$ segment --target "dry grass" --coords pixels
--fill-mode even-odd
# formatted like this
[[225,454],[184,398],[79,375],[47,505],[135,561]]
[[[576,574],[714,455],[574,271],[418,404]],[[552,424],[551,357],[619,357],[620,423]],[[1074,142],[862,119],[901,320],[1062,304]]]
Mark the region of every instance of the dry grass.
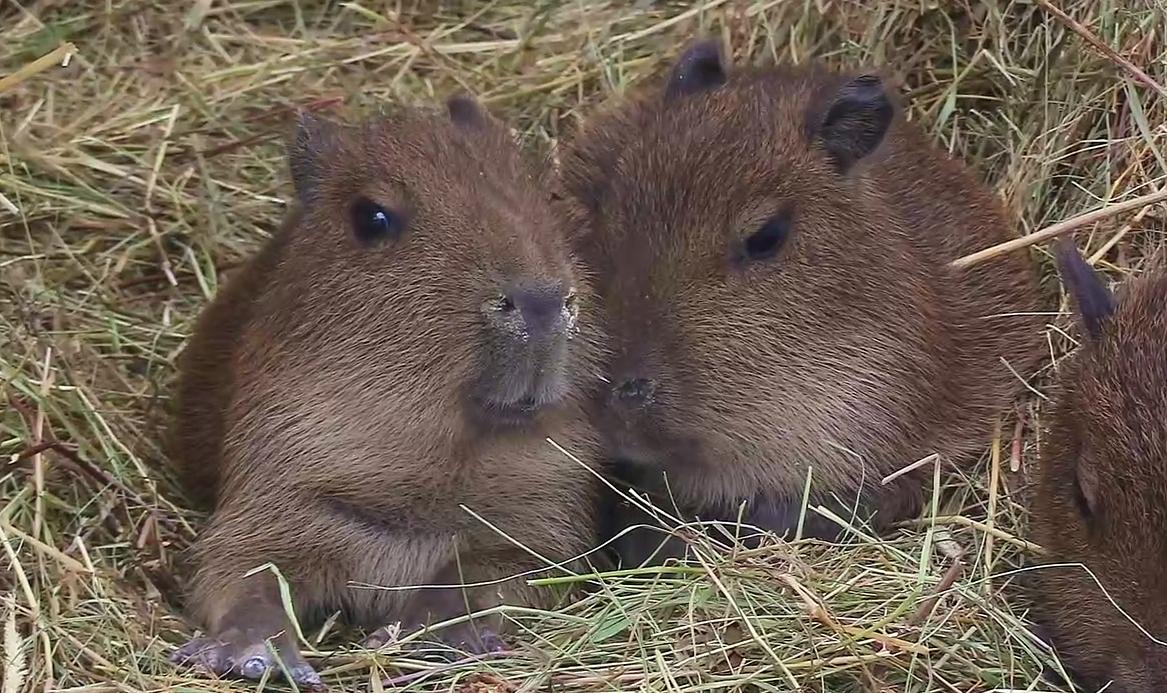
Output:
[[[0,1],[0,74],[17,76],[0,83],[0,361],[7,394],[0,415],[0,590],[3,692],[70,689],[155,690],[180,686],[222,690],[244,685],[201,680],[168,664],[164,655],[190,632],[178,615],[179,557],[200,524],[161,465],[156,438],[174,360],[195,314],[220,284],[220,275],[276,226],[288,191],[278,134],[288,108],[305,104],[359,111],[389,100],[427,100],[467,87],[515,124],[533,146],[545,146],[590,105],[656,72],[699,30],[731,41],[737,59],[864,60],[890,66],[906,85],[914,116],[993,184],[1014,214],[1018,234],[1163,187],[1167,169],[1165,10],[1139,0],[1031,2],[1000,0],[725,0],[696,3],[569,0],[419,3],[264,0],[124,1]],[[326,680],[337,689],[380,689],[382,678],[414,690],[742,690],[917,691],[1066,690],[1038,679],[1052,657],[1030,633],[1015,571],[1034,548],[1024,544],[1023,472],[1035,459],[1043,394],[1058,358],[1071,346],[1047,253],[1040,245],[1029,252],[1049,278],[1049,363],[1041,373],[1024,374],[1035,392],[1021,416],[1008,418],[979,465],[944,481],[927,518],[885,542],[857,534],[846,549],[795,542],[737,554],[705,546],[703,566],[594,579],[595,590],[556,613],[517,614],[523,648],[514,657],[451,667],[353,649],[332,636],[318,643]],[[1078,242],[1114,280],[1135,272],[1166,240],[1167,212],[1158,204],[1079,228]],[[68,41],[78,49],[66,68],[50,60],[38,75],[18,72]]]

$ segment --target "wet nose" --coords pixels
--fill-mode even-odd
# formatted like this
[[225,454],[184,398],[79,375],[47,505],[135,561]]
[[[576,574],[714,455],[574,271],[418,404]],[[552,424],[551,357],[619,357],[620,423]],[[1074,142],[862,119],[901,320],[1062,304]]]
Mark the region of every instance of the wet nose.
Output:
[[619,405],[629,407],[643,406],[652,400],[656,390],[656,383],[648,378],[630,377],[617,382],[613,389],[612,394],[614,402]]
[[565,331],[573,318],[574,304],[574,295],[564,284],[550,282],[516,284],[510,287],[503,293],[500,309],[501,317],[504,323],[519,328],[524,336],[549,336]]

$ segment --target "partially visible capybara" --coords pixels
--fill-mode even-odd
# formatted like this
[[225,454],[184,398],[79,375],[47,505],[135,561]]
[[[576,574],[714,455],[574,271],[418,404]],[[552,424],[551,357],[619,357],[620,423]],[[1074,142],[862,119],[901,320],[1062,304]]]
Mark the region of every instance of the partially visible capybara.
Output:
[[[598,441],[583,412],[586,390],[598,381],[587,289],[550,212],[543,169],[528,161],[506,128],[469,97],[454,97],[443,114],[408,109],[353,126],[302,114],[288,155],[297,203],[283,227],[203,313],[183,360],[173,440],[174,456],[193,494],[214,502],[211,521],[196,543],[190,613],[208,632],[177,650],[175,661],[192,661],[216,673],[256,678],[275,665],[263,642],[271,637],[297,683],[316,686],[321,679],[300,655],[271,569],[245,577],[248,570],[272,563],[288,581],[296,615],[312,625],[339,609],[353,625],[374,628],[400,621],[406,631],[502,604],[543,604],[548,596],[517,580],[462,589],[388,590],[360,586],[456,585],[501,579],[546,565],[529,552],[562,562],[595,546],[595,474],[548,445],[548,436],[586,459],[598,458]],[[499,648],[500,618],[476,620],[438,633],[448,644],[478,651]]]
[[[589,119],[561,149],[561,197],[582,258],[594,272],[613,352],[606,370],[612,386],[599,412],[610,455],[628,476],[662,498],[663,506],[710,520],[733,520],[746,500],[746,522],[782,533],[796,526],[809,466],[814,481],[811,504],[824,503],[848,520],[853,512],[880,528],[919,511],[929,466],[883,485],[882,478],[934,453],[951,462],[986,448],[995,416],[1008,409],[1024,381],[1042,353],[1037,276],[1026,257],[1011,254],[964,270],[949,265],[955,259],[1008,238],[1008,226],[995,198],[959,162],[932,146],[919,128],[907,121],[881,76],[864,72],[834,72],[817,65],[726,70],[717,43],[700,40],[684,51],[665,82]],[[836,538],[838,525],[809,511],[803,535]]]
[[1030,533],[1048,552],[1044,565],[1034,572],[1037,613],[1064,664],[1092,691],[1104,689],[1110,693],[1145,693],[1167,690],[1167,474],[1167,267],[1162,266],[1126,283],[1114,297],[1069,240],[1057,246],[1059,270],[1081,329],[1083,346],[1060,364],[1053,407],[1046,415],[1046,430],[1030,506]]

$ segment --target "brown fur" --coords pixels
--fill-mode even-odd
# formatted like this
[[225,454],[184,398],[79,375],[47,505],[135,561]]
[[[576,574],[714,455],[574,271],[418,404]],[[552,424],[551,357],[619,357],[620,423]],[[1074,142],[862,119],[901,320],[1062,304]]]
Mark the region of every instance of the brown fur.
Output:
[[[201,658],[214,670],[232,669],[220,660],[252,656],[257,641],[288,629],[270,571],[243,580],[243,572],[271,561],[291,583],[297,615],[310,625],[340,608],[352,624],[374,628],[401,619],[406,629],[500,604],[542,604],[549,596],[517,581],[465,590],[408,592],[354,588],[349,582],[386,586],[449,584],[497,579],[543,565],[458,507],[462,503],[524,546],[555,561],[566,559],[593,546],[593,475],[546,444],[548,436],[588,460],[598,445],[581,409],[585,390],[597,381],[587,286],[550,216],[541,172],[525,160],[506,128],[465,100],[452,100],[448,116],[409,111],[345,128],[304,118],[289,157],[300,202],[275,237],[205,310],[183,359],[173,450],[193,495],[215,500],[215,513],[197,543],[190,613],[216,639],[233,643]],[[575,299],[560,299],[559,316],[583,313],[547,343],[499,319],[499,301],[513,286],[574,289]],[[356,238],[350,212],[359,194],[409,219],[399,239],[365,244]],[[540,405],[533,419],[512,420],[483,404],[526,397]],[[454,632],[451,643],[475,646],[464,630]],[[285,654],[296,659],[287,635],[282,637]]]
[[[940,152],[895,108],[889,131],[877,150],[840,173],[816,133],[835,96],[855,75],[791,66],[730,70],[724,84],[698,88],[716,66],[692,67],[692,48],[683,55],[667,88],[653,87],[587,122],[561,153],[565,208],[582,256],[595,272],[614,352],[607,368],[614,388],[631,377],[656,381],[651,397],[637,407],[614,406],[615,395],[602,407],[601,418],[611,453],[646,484],[657,469],[666,471],[673,501],[706,519],[732,519],[743,500],[752,501],[752,522],[781,532],[795,524],[809,464],[819,493],[837,492],[847,509],[859,494],[879,525],[918,511],[922,472],[881,487],[880,478],[935,451],[950,461],[977,451],[988,441],[992,420],[1023,387],[1000,359],[1026,375],[1041,351],[1034,270],[1023,256],[1009,255],[967,270],[952,269],[948,262],[1009,237],[999,204],[960,163]],[[763,262],[740,263],[743,239],[782,211],[793,219],[788,240],[775,257]],[[832,535],[837,527],[828,523],[808,533]],[[836,139],[863,134],[863,123]]]
[[[1082,300],[1106,292],[1099,282],[1091,288],[1091,272],[1068,243],[1059,248],[1064,278],[1077,304],[1078,317],[1098,324],[1096,333],[1083,328],[1083,347],[1060,364],[1054,406],[1047,416],[1047,428],[1031,505],[1030,521],[1032,538],[1048,550],[1045,563],[1081,563],[1091,571],[1118,605],[1153,637],[1167,642],[1167,591],[1163,583],[1167,554],[1167,266],[1126,283],[1110,309]],[[1047,566],[1034,573],[1040,615],[1062,660],[1094,691],[1113,679],[1109,693],[1138,693],[1167,690],[1167,646],[1156,643],[1119,612],[1084,568]]]

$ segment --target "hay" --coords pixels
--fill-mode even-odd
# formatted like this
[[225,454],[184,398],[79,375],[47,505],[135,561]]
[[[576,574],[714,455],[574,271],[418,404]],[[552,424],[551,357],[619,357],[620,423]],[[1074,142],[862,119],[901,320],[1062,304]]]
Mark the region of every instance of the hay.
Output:
[[[343,3],[303,0],[24,2],[0,5],[0,113],[0,362],[7,394],[0,418],[0,554],[0,642],[4,652],[3,691],[255,688],[208,680],[172,668],[165,654],[191,633],[178,614],[182,553],[200,523],[161,466],[156,435],[174,361],[193,318],[228,270],[276,226],[288,191],[278,135],[288,109],[301,104],[357,112],[393,101],[427,101],[464,87],[478,94],[536,147],[546,147],[581,111],[662,69],[683,41],[703,30],[731,42],[738,60],[804,59],[812,53],[837,64],[865,60],[889,66],[905,85],[913,113],[944,146],[969,160],[1009,204],[1018,235],[1161,188],[1167,168],[1165,12],[1137,2],[719,0],[697,3],[626,2]],[[736,552],[701,544],[703,562],[691,568],[593,577],[594,591],[553,613],[515,613],[524,633],[515,656],[448,666],[356,649],[329,634],[317,643],[325,680],[337,690],[379,690],[394,684],[410,690],[757,690],[902,691],[1067,690],[1038,680],[1042,667],[1058,665],[1030,631],[1016,571],[1037,548],[1024,542],[1023,494],[1025,468],[1034,464],[1041,407],[1057,359],[1072,347],[1045,247],[1029,252],[1049,279],[1049,364],[1026,377],[1035,394],[1019,416],[1008,417],[978,466],[944,480],[926,516],[883,542],[857,532],[844,549],[799,542]],[[1080,247],[1114,280],[1135,272],[1166,241],[1163,205],[1104,218],[1076,231]],[[66,67],[41,59],[67,42],[77,49]]]

